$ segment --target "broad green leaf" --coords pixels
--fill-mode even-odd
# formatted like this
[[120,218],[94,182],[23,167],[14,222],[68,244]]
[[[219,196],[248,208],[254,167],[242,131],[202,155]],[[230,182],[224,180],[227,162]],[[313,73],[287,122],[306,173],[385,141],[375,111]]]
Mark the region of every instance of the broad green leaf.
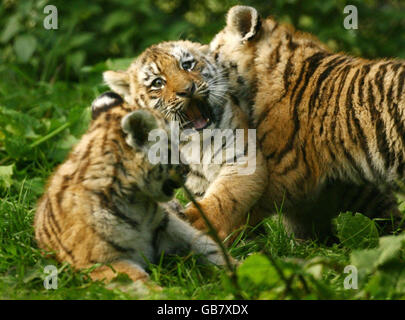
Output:
[[381,252],[380,256],[378,260],[378,265],[381,265],[389,262],[399,257],[401,249],[403,249],[405,245],[405,233],[402,234],[398,236],[387,236],[380,238],[380,243],[379,248]]
[[357,249],[372,248],[377,246],[379,234],[374,222],[367,217],[359,213],[353,215],[350,211],[345,213],[341,213],[335,220],[337,231],[337,235],[342,244],[346,247],[353,249]]
[[383,267],[388,264],[396,263],[396,264],[400,265],[401,253],[405,246],[405,233],[398,236],[391,236],[381,237],[380,239],[378,248],[372,249],[360,250],[356,250],[352,252],[351,257],[351,263],[359,269],[359,273],[362,275],[370,274],[379,268]]
[[7,188],[8,188],[11,186],[12,182],[13,169],[14,165],[12,164],[13,165],[4,166],[0,166],[0,186]]
[[21,28],[21,26],[19,22],[19,15],[14,15],[8,19],[8,21],[2,33],[1,32],[0,41],[1,43],[5,43],[9,41],[14,35],[18,33]]
[[31,35],[26,34],[24,35],[17,36],[14,43],[14,49],[16,53],[19,60],[24,63],[28,62],[28,61],[31,57],[36,49],[37,43],[36,39]]
[[243,288],[247,288],[251,285],[257,286],[264,285],[275,285],[279,281],[279,277],[274,267],[270,262],[268,258],[261,254],[253,254],[246,259],[243,264],[238,267],[237,272],[238,280]]
[[367,250],[356,250],[351,253],[351,264],[357,267],[362,274],[368,274],[370,273],[376,268],[378,259],[380,255],[380,251],[377,249],[369,249]]

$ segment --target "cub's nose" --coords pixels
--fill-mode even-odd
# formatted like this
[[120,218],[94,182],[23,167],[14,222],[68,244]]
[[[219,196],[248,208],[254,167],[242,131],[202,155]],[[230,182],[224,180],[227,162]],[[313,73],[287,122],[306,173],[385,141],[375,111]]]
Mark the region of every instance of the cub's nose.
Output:
[[195,92],[196,88],[196,86],[194,82],[192,82],[190,86],[186,89],[183,91],[176,92],[176,95],[179,97],[186,97],[188,98],[192,97]]

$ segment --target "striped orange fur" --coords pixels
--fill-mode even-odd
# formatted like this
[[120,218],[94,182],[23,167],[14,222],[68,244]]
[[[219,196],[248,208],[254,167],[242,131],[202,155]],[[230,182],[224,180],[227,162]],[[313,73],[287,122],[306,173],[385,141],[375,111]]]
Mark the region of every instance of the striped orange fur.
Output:
[[140,109],[139,106],[125,104],[117,94],[107,92],[93,102],[93,119],[88,130],[71,152],[65,162],[58,167],[50,178],[45,193],[38,203],[34,223],[35,237],[40,247],[54,252],[58,260],[70,263],[76,269],[87,268],[97,263],[105,264],[91,273],[93,279],[112,279],[117,272],[126,273],[133,281],[140,280],[144,281],[149,277],[145,271],[148,261],[152,262],[164,252],[168,253],[180,250],[193,251],[204,255],[212,262],[222,264],[223,260],[215,243],[209,238],[196,230],[179,218],[172,212],[166,211],[160,203],[171,199],[175,188],[179,187],[187,171],[187,165],[153,164],[149,161],[148,152],[151,145],[147,138],[150,131],[154,129],[168,130],[167,123],[157,111]]
[[[255,161],[255,169],[253,173],[245,175],[240,173],[247,163],[240,162],[228,163],[225,155],[228,148],[233,148],[233,144],[229,146],[225,145],[219,150],[212,152],[212,156],[219,152],[223,154],[222,163],[214,163],[213,158],[204,164],[202,151],[200,162],[190,164],[191,169],[186,182],[187,187],[195,194],[201,207],[206,213],[223,240],[246,223],[249,211],[259,198],[267,185],[267,169],[262,155],[256,144],[253,156],[246,155],[249,122],[236,95],[228,90],[227,70],[222,69],[214,60],[206,46],[188,41],[161,42],[147,49],[137,58],[126,71],[108,71],[104,73],[104,79],[111,89],[122,95],[127,102],[132,102],[151,107],[162,112],[166,119],[178,121],[183,129],[194,129],[201,135],[196,144],[202,145],[203,129],[227,129],[234,133],[238,129],[243,130],[245,147],[243,152],[236,157],[246,156]],[[185,209],[185,214],[195,227],[201,230],[205,229],[205,224],[194,204]]]
[[261,149],[266,159],[269,175],[269,184],[256,209],[256,221],[272,212],[275,204],[284,208],[288,225],[299,235],[305,235],[321,216],[304,216],[302,204],[316,199],[327,186],[343,185],[338,194],[338,201],[345,202],[343,190],[350,188],[370,195],[359,209],[376,215],[388,217],[392,214],[400,218],[394,197],[391,191],[397,180],[403,180],[405,171],[405,61],[397,59],[370,60],[332,52],[312,35],[295,30],[292,26],[279,23],[272,18],[262,19],[254,8],[245,6],[235,6],[228,11],[226,27],[215,36],[209,46],[217,61],[229,70],[229,80],[233,89],[246,106],[245,110],[253,119]]

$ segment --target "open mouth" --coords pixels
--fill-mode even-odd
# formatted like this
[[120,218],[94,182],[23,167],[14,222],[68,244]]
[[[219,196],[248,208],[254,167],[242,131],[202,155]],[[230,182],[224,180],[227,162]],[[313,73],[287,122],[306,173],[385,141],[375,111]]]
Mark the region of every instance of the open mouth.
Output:
[[189,120],[185,128],[193,128],[199,131],[207,127],[211,124],[211,120],[212,121],[206,106],[205,107],[204,103],[198,100],[199,101],[191,101],[184,112]]
[[167,179],[163,184],[162,190],[165,195],[169,197],[172,197],[174,193],[174,190],[181,187],[181,185],[177,182],[171,179]]

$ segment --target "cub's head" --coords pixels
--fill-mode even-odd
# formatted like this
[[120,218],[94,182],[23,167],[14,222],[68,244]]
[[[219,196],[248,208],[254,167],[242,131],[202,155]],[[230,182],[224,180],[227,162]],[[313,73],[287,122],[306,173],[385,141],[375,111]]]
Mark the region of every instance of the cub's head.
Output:
[[92,114],[93,120],[90,130],[90,134],[103,143],[96,143],[94,148],[100,148],[100,152],[106,159],[101,165],[100,170],[109,171],[110,156],[114,165],[110,167],[115,168],[111,173],[112,179],[116,179],[121,187],[121,192],[127,197],[131,197],[133,192],[139,192],[157,201],[168,201],[173,197],[175,189],[181,187],[185,180],[189,167],[181,163],[177,164],[171,164],[171,141],[170,129],[167,122],[159,112],[152,109],[140,108],[139,106],[126,104],[119,95],[109,91],[97,98],[92,105]]
[[182,128],[192,128],[199,130],[215,125],[222,111],[228,88],[224,72],[209,53],[208,47],[188,41],[175,41],[171,42],[165,42],[152,46],[144,51],[131,65],[126,71],[108,71],[104,73],[104,80],[112,90],[122,95],[128,103],[136,103],[144,107],[151,107],[162,112],[166,119],[179,122]]

